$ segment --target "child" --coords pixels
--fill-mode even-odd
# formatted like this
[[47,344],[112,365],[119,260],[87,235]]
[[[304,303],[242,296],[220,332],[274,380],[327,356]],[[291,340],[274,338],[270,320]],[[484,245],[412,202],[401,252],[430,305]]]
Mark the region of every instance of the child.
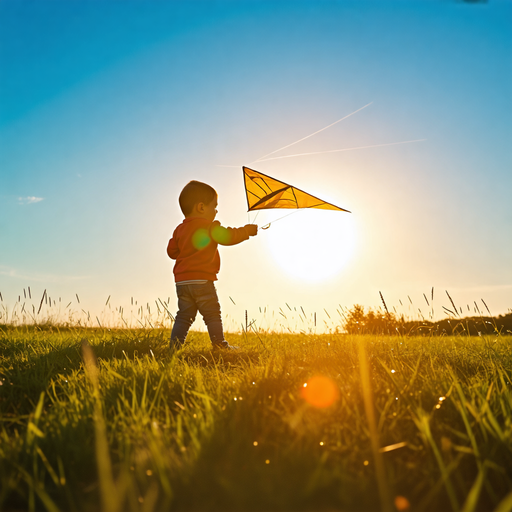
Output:
[[218,244],[225,245],[235,245],[257,234],[257,225],[249,224],[239,228],[223,228],[218,221],[214,221],[217,211],[217,192],[209,185],[196,181],[191,181],[184,188],[179,197],[179,205],[186,218],[175,230],[167,248],[168,256],[176,261],[173,272],[175,277],[178,300],[178,310],[172,331],[170,345],[171,349],[183,345],[189,329],[199,311],[203,317],[214,348],[222,348],[233,349],[224,338],[219,302],[214,284],[220,267],[220,256],[217,248]]

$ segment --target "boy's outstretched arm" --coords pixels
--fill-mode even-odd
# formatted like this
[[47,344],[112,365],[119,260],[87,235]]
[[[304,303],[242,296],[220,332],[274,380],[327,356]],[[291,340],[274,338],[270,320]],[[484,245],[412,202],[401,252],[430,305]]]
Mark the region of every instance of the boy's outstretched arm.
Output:
[[249,236],[255,236],[257,235],[258,227],[257,225],[253,224],[248,224],[243,227],[248,231]]
[[211,235],[215,242],[221,245],[235,245],[246,240],[251,236],[257,235],[257,225],[253,224],[248,224],[240,228],[227,228],[220,225],[220,222],[214,221],[211,228]]

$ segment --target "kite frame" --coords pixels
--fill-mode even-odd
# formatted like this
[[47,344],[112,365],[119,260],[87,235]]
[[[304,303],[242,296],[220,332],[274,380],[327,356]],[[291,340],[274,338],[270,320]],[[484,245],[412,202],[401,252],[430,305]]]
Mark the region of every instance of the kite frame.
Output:
[[[263,176],[272,180],[277,181],[284,184],[288,187],[292,188],[292,192],[295,196],[293,189],[295,189],[316,199],[322,203],[326,203],[336,207],[339,211],[343,211],[349,213],[353,213],[350,211],[342,208],[338,206],[321,199],[293,185],[290,185],[275,178],[265,174],[261,172],[246,166],[242,166],[243,173],[244,179],[244,185],[246,192],[246,196],[248,208],[248,212],[253,211],[260,211],[263,209],[294,209],[298,210],[303,209],[315,209],[315,206],[309,206],[301,208],[266,208],[252,209],[249,204],[249,200],[247,187],[245,184],[245,178],[246,176],[250,179],[245,170],[247,169]],[[271,193],[274,194],[278,192],[284,190],[282,189],[278,190]],[[258,183],[257,185],[262,188]]]

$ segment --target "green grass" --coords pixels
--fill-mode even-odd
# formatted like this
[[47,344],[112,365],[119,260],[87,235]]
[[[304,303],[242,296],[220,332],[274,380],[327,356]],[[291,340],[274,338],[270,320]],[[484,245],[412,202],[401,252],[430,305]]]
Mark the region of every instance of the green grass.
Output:
[[[445,510],[450,511],[512,511],[512,337],[406,337],[259,333],[228,335],[229,342],[242,348],[236,352],[211,353],[206,334],[192,333],[185,348],[173,356],[167,352],[168,330],[130,330],[11,326],[1,326],[0,331],[0,510],[97,511],[272,511],[395,510],[396,496],[405,497],[413,511]],[[319,374],[333,378],[340,391],[339,399],[331,406],[320,410],[305,402],[300,392],[309,377]]]

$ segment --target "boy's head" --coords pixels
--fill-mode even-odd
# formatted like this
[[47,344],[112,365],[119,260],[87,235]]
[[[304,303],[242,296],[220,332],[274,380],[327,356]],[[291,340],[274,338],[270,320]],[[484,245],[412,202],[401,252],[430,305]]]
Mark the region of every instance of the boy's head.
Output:
[[179,197],[179,201],[180,207],[186,218],[196,213],[203,213],[201,212],[196,212],[198,205],[203,204],[203,207],[211,206],[215,211],[217,200],[217,193],[214,188],[207,184],[193,180],[188,183],[183,189]]

